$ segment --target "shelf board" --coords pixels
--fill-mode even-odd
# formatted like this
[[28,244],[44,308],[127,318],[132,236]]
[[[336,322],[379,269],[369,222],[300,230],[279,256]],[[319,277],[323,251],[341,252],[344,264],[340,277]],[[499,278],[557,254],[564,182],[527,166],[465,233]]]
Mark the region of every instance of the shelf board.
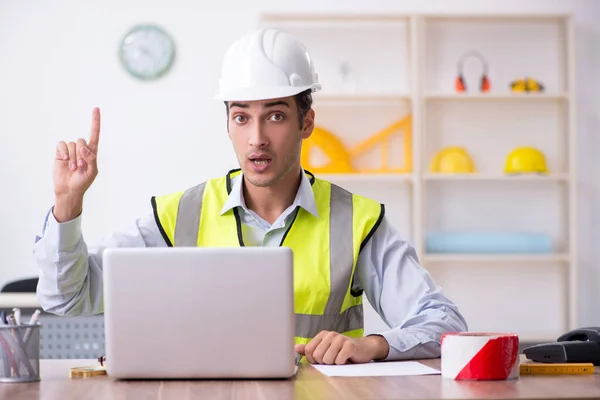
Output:
[[2,293],[0,296],[0,309],[5,308],[11,309],[15,307],[22,308],[39,308],[40,306],[39,302],[37,298],[36,293]]
[[357,29],[366,27],[371,28],[375,28],[398,27],[399,24],[405,24],[410,21],[411,15],[407,14],[367,14],[361,13],[333,14],[325,13],[327,14],[310,13],[306,14],[298,13],[292,13],[288,14],[265,14],[261,16],[261,24],[272,24],[283,25],[287,27],[294,27],[309,28],[314,27],[330,29],[340,28]]
[[423,254],[423,261],[430,263],[456,262],[467,263],[487,263],[491,262],[498,263],[546,263],[569,262],[569,255],[564,253],[550,254],[454,254],[450,253],[448,254]]
[[441,20],[458,21],[464,20],[477,22],[481,21],[514,22],[562,21],[572,16],[572,13],[493,13],[457,13],[453,12],[445,13],[441,12],[417,14],[413,13],[389,12],[391,13],[337,13],[333,14],[329,13],[271,13],[262,15],[261,20],[265,22],[288,22],[309,23],[314,21],[333,22],[346,22],[359,23],[367,21],[373,23],[398,22],[404,22],[415,16],[422,16],[426,22],[433,22]]
[[315,106],[336,106],[340,105],[345,106],[362,106],[366,105],[370,106],[379,105],[389,105],[406,103],[411,100],[410,94],[348,94],[317,94],[313,96]]
[[484,174],[444,174],[426,173],[423,178],[426,181],[462,181],[501,182],[557,182],[568,181],[569,177],[568,173],[560,173],[545,175],[506,175]]
[[565,93],[536,93],[531,92],[527,93],[467,93],[463,94],[455,93],[432,93],[424,95],[426,100],[459,100],[463,101],[476,100],[485,100],[489,101],[506,100],[524,101],[539,100],[564,100],[568,99],[568,95]]
[[572,15],[568,13],[496,13],[492,14],[488,13],[430,13],[423,16],[426,22],[446,21],[469,22],[469,21],[476,22],[535,22],[561,22]]
[[558,332],[554,334],[546,333],[534,334],[536,333],[525,333],[521,334],[518,333],[520,343],[546,343],[555,342],[558,337],[565,332]]
[[366,181],[371,182],[398,182],[409,183],[413,182],[414,178],[413,174],[395,173],[353,173],[331,174],[319,174],[315,173],[315,177],[325,180],[335,182],[362,182]]

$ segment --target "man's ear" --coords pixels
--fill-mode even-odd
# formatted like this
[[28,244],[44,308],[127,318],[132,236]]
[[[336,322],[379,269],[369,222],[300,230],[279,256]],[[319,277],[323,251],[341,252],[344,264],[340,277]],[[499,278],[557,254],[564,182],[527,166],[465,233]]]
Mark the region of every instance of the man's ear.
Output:
[[302,138],[304,139],[308,139],[311,135],[313,131],[314,127],[315,112],[312,108],[310,109],[309,109],[304,117],[304,123],[302,133]]
[[227,101],[224,101],[224,103],[226,110],[226,125],[228,136],[231,139],[229,127],[229,105]]

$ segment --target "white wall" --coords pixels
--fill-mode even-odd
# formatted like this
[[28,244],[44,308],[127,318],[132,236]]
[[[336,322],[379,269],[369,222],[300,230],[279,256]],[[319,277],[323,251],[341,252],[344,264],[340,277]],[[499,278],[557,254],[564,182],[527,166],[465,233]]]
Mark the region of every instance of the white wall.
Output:
[[[149,196],[184,188],[212,176],[220,175],[237,164],[226,135],[223,104],[212,100],[223,54],[231,41],[256,25],[261,12],[560,12],[573,12],[576,19],[578,127],[580,138],[579,168],[581,180],[580,210],[581,294],[580,321],[582,325],[600,323],[600,302],[595,295],[600,289],[599,248],[596,244],[600,214],[595,206],[600,198],[600,185],[595,179],[600,171],[598,156],[600,125],[600,23],[600,3],[592,0],[470,1],[324,1],[284,2],[271,0],[215,2],[209,6],[190,0],[176,0],[168,3],[156,0],[105,1],[93,3],[62,0],[34,1],[3,0],[0,4],[0,185],[3,194],[0,210],[0,286],[7,281],[38,274],[31,252],[34,237],[41,229],[43,218],[52,203],[52,165],[55,146],[59,140],[71,140],[88,135],[91,108],[97,104],[102,109],[102,135],[100,145],[100,175],[86,198],[84,224],[85,239],[92,242],[111,230],[124,227],[137,216],[149,211]],[[123,34],[133,25],[142,21],[154,21],[165,27],[175,38],[178,54],[173,70],[162,80],[152,83],[140,83],[129,77],[118,64],[117,47]]]

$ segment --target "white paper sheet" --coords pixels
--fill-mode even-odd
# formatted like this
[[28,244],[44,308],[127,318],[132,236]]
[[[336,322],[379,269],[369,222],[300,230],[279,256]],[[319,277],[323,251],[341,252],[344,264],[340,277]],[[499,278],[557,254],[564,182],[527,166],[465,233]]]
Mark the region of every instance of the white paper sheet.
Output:
[[396,361],[394,362],[374,362],[362,364],[330,365],[323,365],[313,364],[312,366],[327,376],[351,377],[366,376],[398,376],[425,375],[440,374],[440,372],[434,369],[417,362],[411,361]]

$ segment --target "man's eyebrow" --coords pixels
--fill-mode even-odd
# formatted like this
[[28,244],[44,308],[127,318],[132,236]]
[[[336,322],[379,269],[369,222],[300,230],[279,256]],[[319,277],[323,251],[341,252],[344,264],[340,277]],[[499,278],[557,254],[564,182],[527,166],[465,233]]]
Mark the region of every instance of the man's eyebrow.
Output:
[[249,108],[249,105],[247,104],[235,102],[234,102],[230,104],[230,108],[236,107],[245,108]]
[[267,108],[272,107],[279,105],[282,105],[287,107],[290,108],[289,104],[285,101],[281,100],[280,101],[276,101],[263,104],[263,108]]

